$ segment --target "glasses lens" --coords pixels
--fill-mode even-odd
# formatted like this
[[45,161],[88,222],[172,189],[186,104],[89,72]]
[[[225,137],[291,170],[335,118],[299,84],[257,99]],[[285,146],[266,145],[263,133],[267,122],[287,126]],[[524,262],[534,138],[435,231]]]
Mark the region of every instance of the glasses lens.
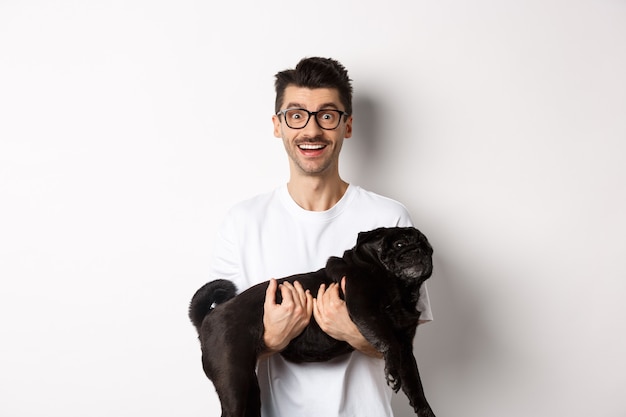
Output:
[[285,121],[288,127],[293,128],[300,128],[304,127],[307,123],[309,118],[309,114],[306,110],[302,109],[290,109],[284,112]]
[[324,129],[335,129],[339,125],[341,118],[341,112],[337,110],[320,110],[316,115],[317,121],[320,126]]

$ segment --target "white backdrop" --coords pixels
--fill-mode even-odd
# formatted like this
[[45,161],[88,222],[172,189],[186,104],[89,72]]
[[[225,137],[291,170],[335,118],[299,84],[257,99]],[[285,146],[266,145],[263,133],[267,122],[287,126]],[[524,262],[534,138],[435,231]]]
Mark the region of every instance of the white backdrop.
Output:
[[[227,208],[239,200],[273,188],[287,180],[287,165],[281,142],[272,136],[273,75],[305,56],[321,55],[340,59],[348,68],[355,84],[355,135],[345,143],[342,174],[347,180],[402,201],[436,248],[435,274],[429,285],[436,321],[419,329],[415,348],[428,397],[439,417],[626,416],[625,306],[626,284],[626,2],[622,0],[326,1],[293,3],[246,0],[227,2],[181,0],[49,1],[0,0],[0,415],[6,417],[219,416],[219,403],[199,364],[199,343],[186,315],[189,298],[205,280],[214,233]],[[403,394],[393,399],[397,417],[412,416]]]

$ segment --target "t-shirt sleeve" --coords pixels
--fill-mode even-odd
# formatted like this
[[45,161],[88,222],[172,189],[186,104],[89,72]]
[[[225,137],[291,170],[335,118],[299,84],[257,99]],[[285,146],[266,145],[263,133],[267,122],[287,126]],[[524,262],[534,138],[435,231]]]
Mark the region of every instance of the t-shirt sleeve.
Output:
[[433,315],[431,309],[429,296],[427,286],[427,281],[422,286],[420,291],[420,295],[417,306],[417,310],[421,312],[419,321],[421,323],[425,322],[429,322],[433,320]]
[[237,241],[236,222],[233,216],[229,213],[225,218],[221,224],[215,237],[213,251],[209,266],[209,276],[210,280],[221,279],[225,279],[233,281],[237,287],[239,292],[243,290],[242,279],[241,260]]
[[[433,316],[431,308],[429,295],[426,281],[422,286],[420,291],[420,295],[417,306],[417,310],[421,312],[420,319],[420,323],[429,322],[433,320]],[[400,212],[397,226],[402,227],[415,227],[408,211],[402,204]]]

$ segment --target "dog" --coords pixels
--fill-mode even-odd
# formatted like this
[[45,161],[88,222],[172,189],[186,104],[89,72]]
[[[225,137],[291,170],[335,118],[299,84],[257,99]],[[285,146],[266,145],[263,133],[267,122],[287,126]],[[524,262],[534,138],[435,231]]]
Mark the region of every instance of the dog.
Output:
[[[397,392],[401,387],[418,417],[435,417],[426,399],[413,352],[413,341],[421,313],[416,308],[422,284],[431,276],[433,268],[432,258],[433,250],[426,237],[414,227],[390,227],[358,233],[357,244],[351,249],[345,251],[342,257],[329,257],[325,267],[316,271],[278,279],[279,283],[297,281],[315,297],[321,284],[339,283],[345,276],[345,294],[340,290],[351,318],[365,338],[384,356],[386,381]],[[268,281],[255,285],[238,295],[234,284],[227,280],[215,280],[204,285],[193,295],[189,308],[189,318],[198,331],[202,354],[202,363],[205,374],[213,382],[221,403],[223,417],[260,417],[260,393],[255,371],[257,359],[265,349],[263,341],[263,307]],[[308,326],[280,354],[288,360],[295,362],[309,362],[324,361],[353,351],[352,347],[325,334],[312,317]],[[276,294],[277,303],[283,301],[279,289]]]

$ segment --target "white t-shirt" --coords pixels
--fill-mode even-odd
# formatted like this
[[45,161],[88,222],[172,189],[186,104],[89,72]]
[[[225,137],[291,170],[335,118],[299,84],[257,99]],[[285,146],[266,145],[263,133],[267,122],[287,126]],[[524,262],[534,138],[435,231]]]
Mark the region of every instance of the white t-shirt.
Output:
[[[324,267],[329,256],[340,256],[355,245],[358,233],[380,227],[411,226],[412,222],[406,208],[398,202],[350,185],[341,200],[331,209],[321,212],[307,211],[298,206],[289,195],[286,184],[273,191],[239,203],[230,210],[218,233],[213,259],[210,266],[210,279],[230,279],[242,291],[255,284],[270,279],[313,271]],[[390,404],[393,391],[386,385],[383,360],[371,358],[356,351],[327,362],[298,364],[291,363],[278,354],[258,362],[257,373],[261,388],[262,417],[384,417],[393,415]],[[420,320],[433,320],[427,291],[424,285],[417,310],[422,311]]]

